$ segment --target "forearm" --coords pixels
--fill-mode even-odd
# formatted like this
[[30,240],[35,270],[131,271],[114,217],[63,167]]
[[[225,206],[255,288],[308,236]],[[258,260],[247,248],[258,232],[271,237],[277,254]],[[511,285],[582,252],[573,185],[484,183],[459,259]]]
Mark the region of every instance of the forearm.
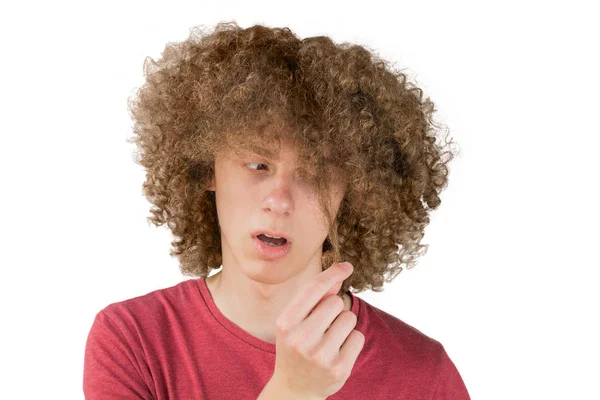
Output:
[[257,400],[278,400],[282,399],[289,400],[325,400],[324,398],[318,397],[312,397],[302,396],[285,389],[280,385],[278,385],[276,381],[270,380],[259,395]]

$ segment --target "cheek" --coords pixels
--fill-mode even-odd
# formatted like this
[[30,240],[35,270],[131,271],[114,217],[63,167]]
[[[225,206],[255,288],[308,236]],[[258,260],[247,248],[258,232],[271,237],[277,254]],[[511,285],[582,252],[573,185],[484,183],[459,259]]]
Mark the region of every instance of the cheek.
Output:
[[302,214],[304,217],[299,218],[302,226],[302,231],[306,233],[306,237],[311,241],[320,242],[322,238],[326,237],[327,233],[325,226],[324,218],[318,205],[315,203],[309,207],[303,210]]
[[245,212],[245,208],[248,207],[248,199],[243,196],[239,191],[234,190],[232,191],[229,187],[225,190],[217,192],[216,199],[218,219],[221,225],[226,225],[228,226],[235,223]]

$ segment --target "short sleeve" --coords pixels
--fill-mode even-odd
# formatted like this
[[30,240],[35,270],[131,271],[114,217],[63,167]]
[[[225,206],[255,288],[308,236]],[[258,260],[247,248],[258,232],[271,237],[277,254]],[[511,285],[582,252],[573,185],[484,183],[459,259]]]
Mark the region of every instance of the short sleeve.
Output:
[[138,400],[142,399],[147,400],[153,399],[152,394],[143,376],[139,362],[130,343],[131,339],[123,330],[103,309],[96,316],[87,338],[84,358],[83,391],[86,400],[94,400],[98,399],[109,400]]
[[470,400],[469,394],[461,376],[458,371],[455,365],[449,357],[446,351],[444,349],[442,356],[442,360],[434,394],[432,400]]

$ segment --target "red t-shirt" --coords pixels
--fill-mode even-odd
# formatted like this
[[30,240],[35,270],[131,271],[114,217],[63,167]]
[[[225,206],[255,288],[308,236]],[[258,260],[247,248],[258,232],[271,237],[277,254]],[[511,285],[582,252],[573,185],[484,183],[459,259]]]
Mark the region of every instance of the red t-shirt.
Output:
[[[226,318],[216,306],[203,278],[193,278],[171,287],[154,291],[142,296],[111,304],[97,313],[87,339],[84,360],[83,390],[86,400],[170,399],[256,399],[272,375],[275,363],[276,345],[253,336]],[[352,311],[358,316],[356,328],[365,335],[365,344],[355,363],[350,376],[342,388],[327,399],[370,399],[471,400],[459,373],[441,343],[427,336],[418,330],[351,293],[353,301]]]

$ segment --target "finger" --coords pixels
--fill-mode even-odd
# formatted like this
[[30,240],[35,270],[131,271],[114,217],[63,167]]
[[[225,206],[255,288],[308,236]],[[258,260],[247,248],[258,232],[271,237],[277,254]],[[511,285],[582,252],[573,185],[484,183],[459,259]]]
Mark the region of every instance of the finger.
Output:
[[[310,315],[313,315],[315,309],[318,307],[330,297],[338,294],[339,290],[343,283],[343,280],[333,285],[331,289],[329,289],[326,293],[309,312],[308,315],[305,320],[310,319]],[[340,297],[343,301],[343,296],[339,296]]]
[[309,284],[302,288],[286,307],[278,319],[281,325],[289,327],[295,326],[306,318],[311,311],[330,290],[335,285],[344,280],[351,275],[353,268],[349,263],[341,263],[339,264],[334,264],[329,268],[317,275]]
[[[334,316],[332,315],[330,321],[328,317],[323,320],[329,320],[330,326],[325,325],[322,321],[311,321],[312,324],[317,325],[314,329],[315,331],[323,333],[322,337],[318,337],[322,351],[334,358],[340,357],[338,353],[351,332],[355,328],[357,321],[356,315],[350,311],[344,311]],[[312,318],[312,314],[308,317],[308,321]]]
[[338,358],[337,363],[344,365],[353,366],[357,359],[364,346],[365,340],[365,336],[359,330],[353,329],[348,336],[342,346],[339,350],[339,354]]

